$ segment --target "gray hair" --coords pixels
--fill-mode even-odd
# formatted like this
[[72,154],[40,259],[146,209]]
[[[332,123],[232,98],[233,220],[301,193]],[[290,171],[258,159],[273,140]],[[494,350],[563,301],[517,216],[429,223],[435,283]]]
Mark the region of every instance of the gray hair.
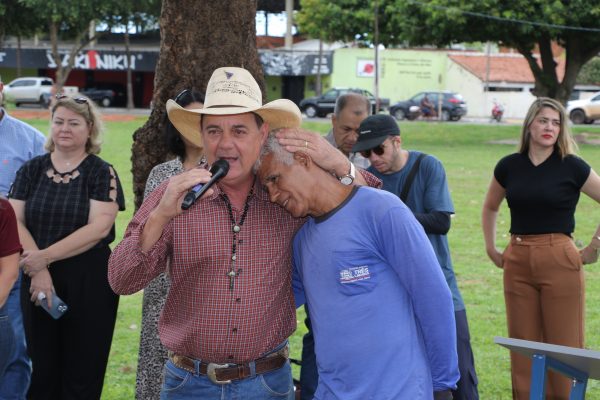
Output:
[[275,160],[285,165],[292,165],[294,160],[293,158],[293,154],[285,149],[279,142],[275,135],[278,130],[272,130],[269,134],[261,150],[259,157],[255,163],[253,169],[254,173],[257,173],[260,168],[263,158],[270,154],[272,154]]
[[349,103],[356,101],[365,103],[364,104],[367,117],[371,115],[372,108],[369,99],[365,96],[361,94],[354,92],[349,92],[338,97],[334,109],[334,115],[338,118],[340,114]]

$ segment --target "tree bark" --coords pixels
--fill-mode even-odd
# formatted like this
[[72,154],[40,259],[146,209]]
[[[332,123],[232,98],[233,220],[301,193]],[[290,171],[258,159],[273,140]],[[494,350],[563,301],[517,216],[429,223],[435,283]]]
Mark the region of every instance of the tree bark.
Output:
[[246,68],[254,76],[262,90],[264,102],[264,77],[256,46],[256,29],[255,24],[256,0],[234,0],[200,3],[195,0],[163,0],[160,22],[161,40],[159,57],[155,74],[151,114],[146,124],[135,132],[132,150],[132,171],[136,210],[141,205],[146,179],[151,169],[168,158],[167,148],[162,139],[162,133],[166,116],[165,102],[185,88],[194,89],[204,92],[209,78],[215,69],[224,66],[234,66]]

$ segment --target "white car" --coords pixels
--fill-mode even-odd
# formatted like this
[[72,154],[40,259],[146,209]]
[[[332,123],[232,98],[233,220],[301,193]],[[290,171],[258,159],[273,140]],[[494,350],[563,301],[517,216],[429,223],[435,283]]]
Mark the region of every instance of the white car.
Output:
[[39,104],[43,107],[47,107],[53,85],[53,81],[51,78],[43,77],[22,77],[14,80],[4,86],[3,94],[6,101],[13,102],[18,106],[23,103],[30,103]]
[[569,101],[567,104],[567,114],[574,124],[580,124],[584,123],[589,124],[593,123],[595,119],[600,119],[600,92],[595,92],[590,98],[579,100]]

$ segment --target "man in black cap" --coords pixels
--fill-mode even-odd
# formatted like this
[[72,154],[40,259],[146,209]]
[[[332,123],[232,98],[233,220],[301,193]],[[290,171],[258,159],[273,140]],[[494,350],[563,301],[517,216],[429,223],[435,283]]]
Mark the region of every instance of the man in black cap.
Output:
[[433,156],[416,151],[403,150],[399,127],[394,118],[388,115],[378,114],[367,118],[360,124],[358,141],[351,150],[360,153],[372,163],[368,170],[383,181],[383,189],[398,195],[411,210],[424,229],[433,247],[453,296],[457,333],[457,347],[459,366],[461,377],[456,391],[453,391],[453,399],[478,400],[477,381],[464,302],[458,288],[450,256],[447,237],[454,208],[449,192],[444,168],[441,162]]

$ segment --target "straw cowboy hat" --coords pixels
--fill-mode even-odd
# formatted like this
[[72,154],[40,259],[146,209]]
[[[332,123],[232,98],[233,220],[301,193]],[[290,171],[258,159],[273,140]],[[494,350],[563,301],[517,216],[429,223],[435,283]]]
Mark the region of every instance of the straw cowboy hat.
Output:
[[172,100],[168,100],[166,106],[169,119],[179,132],[188,140],[198,146],[203,147],[200,132],[201,115],[228,115],[252,112],[257,114],[269,125],[269,129],[288,128],[299,127],[302,121],[300,109],[291,101],[287,99],[277,99],[262,106],[262,93],[256,81],[248,71],[242,68],[232,67],[223,67],[215,70],[208,83],[203,109],[185,109]]

